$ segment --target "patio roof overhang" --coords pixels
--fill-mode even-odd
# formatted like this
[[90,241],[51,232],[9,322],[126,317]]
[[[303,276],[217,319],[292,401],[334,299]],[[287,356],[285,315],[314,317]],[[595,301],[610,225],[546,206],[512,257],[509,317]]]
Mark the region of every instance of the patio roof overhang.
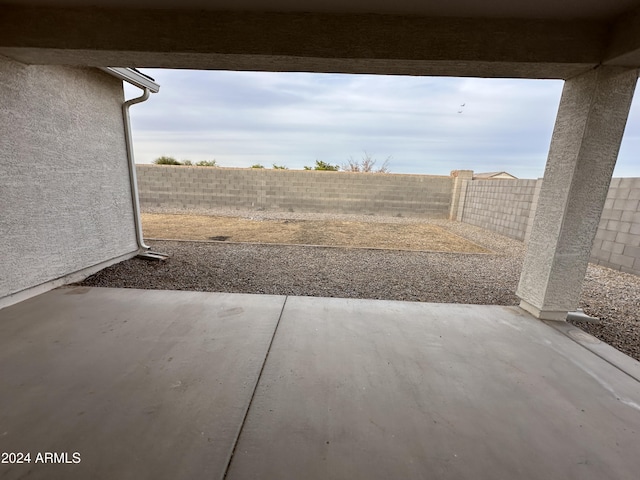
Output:
[[583,1],[576,7],[548,0],[538,2],[494,0],[480,3],[467,0],[444,2],[395,1],[305,2],[245,0],[240,2],[192,0],[184,2],[135,0],[128,2],[113,0],[0,0],[0,53],[26,63],[101,66],[364,73],[529,78],[569,78],[601,65],[640,67],[640,4],[637,0]]

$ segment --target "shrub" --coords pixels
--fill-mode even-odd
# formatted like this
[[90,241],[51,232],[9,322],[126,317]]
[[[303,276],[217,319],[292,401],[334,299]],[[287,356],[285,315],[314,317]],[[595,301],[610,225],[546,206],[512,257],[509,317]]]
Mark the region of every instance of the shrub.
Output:
[[332,165],[320,160],[316,160],[315,163],[316,163],[314,167],[313,168],[305,166],[304,165],[304,170],[312,170],[333,171],[337,171],[341,168],[337,165]]
[[279,165],[273,164],[273,169],[279,169],[286,170],[289,168],[283,165]]
[[255,164],[250,167],[250,168],[255,169],[264,169],[264,166],[260,164]]
[[182,165],[182,163],[177,160],[173,157],[165,156],[161,156],[153,161],[154,164],[159,165]]
[[214,167],[218,167],[217,162],[215,159],[211,161],[200,161],[195,164],[197,166]]
[[388,165],[392,158],[391,156],[387,157],[387,158],[380,167],[376,169],[374,168],[377,162],[378,161],[365,151],[361,160],[354,160],[352,156],[346,163],[341,166],[343,170],[351,172],[374,173],[389,173]]
[[187,166],[192,166],[193,164],[191,160],[183,160],[182,163],[182,165]]

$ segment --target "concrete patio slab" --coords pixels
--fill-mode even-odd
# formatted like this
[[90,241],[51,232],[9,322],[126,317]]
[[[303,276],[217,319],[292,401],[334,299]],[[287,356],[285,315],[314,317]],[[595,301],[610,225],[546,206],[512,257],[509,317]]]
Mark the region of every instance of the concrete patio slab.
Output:
[[[563,333],[514,307],[428,304],[403,302],[76,287],[56,290],[0,311],[0,452],[31,452],[31,464],[0,464],[0,478],[93,479],[355,479],[422,478],[445,479],[636,479],[640,466],[640,382],[602,358],[610,346],[598,345],[598,356]],[[48,452],[80,454],[80,464],[35,464],[35,454]]]
[[[32,478],[45,479],[179,479],[222,478],[247,409],[286,297],[78,287],[55,290],[0,311],[0,452],[31,452],[31,464],[0,464],[0,477],[4,479]],[[37,453],[68,453],[68,462],[74,462],[73,452],[80,453],[80,463],[58,464],[35,463]]]
[[254,478],[285,479],[388,479],[392,478],[477,479],[636,479],[640,470],[640,384],[559,332],[514,307],[422,304],[414,303],[289,297],[227,477],[231,480]]

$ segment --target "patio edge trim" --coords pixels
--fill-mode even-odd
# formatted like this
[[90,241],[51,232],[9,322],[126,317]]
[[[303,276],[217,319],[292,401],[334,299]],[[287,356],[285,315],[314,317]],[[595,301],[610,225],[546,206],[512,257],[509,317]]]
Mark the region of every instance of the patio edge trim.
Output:
[[[640,362],[618,350],[614,347],[605,342],[600,340],[574,325],[564,322],[551,321],[543,321],[543,322],[600,358],[638,382],[640,382]],[[571,330],[577,330],[581,335],[577,338],[575,335],[571,335]],[[597,341],[591,341],[592,338]]]

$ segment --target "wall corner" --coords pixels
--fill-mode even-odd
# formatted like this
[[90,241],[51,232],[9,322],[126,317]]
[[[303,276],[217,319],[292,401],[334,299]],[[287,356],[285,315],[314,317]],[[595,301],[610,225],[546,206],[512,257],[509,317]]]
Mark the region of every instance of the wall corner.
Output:
[[454,170],[449,174],[453,179],[449,217],[450,220],[456,220],[462,213],[459,208],[461,196],[461,193],[466,191],[467,182],[473,180],[473,170]]

